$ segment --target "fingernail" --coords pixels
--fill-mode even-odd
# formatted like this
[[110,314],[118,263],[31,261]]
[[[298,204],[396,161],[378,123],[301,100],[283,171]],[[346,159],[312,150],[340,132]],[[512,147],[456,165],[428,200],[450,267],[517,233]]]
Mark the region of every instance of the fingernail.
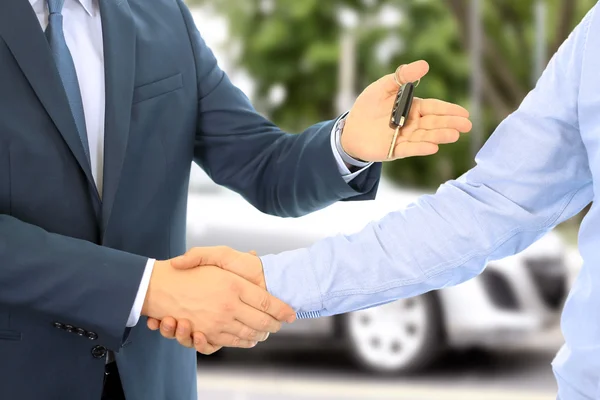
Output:
[[172,331],[173,329],[173,327],[168,325],[166,325],[162,328],[167,331]]
[[202,341],[201,340],[196,338],[195,340],[194,338],[194,342],[195,346],[198,346],[202,344]]
[[177,331],[177,332],[179,335],[183,335],[185,333],[183,328],[179,328]]
[[285,320],[289,323],[293,323],[296,319],[296,316],[294,315],[291,316],[287,318],[289,319]]
[[256,346],[258,342],[252,342],[250,343],[251,347],[255,347]]

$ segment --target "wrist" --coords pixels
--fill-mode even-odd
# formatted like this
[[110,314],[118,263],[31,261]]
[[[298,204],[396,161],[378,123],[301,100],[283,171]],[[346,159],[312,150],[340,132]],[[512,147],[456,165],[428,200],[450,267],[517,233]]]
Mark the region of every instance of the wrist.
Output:
[[347,130],[347,120],[348,116],[346,115],[339,120],[336,128],[335,135],[335,143],[342,160],[346,166],[350,170],[355,170],[358,168],[363,168],[368,162],[362,160],[351,152],[347,150],[348,148],[347,139],[348,135],[344,136],[344,131]]
[[156,299],[160,292],[160,288],[163,281],[163,276],[169,266],[169,261],[156,261],[151,275],[147,292],[142,308],[141,315],[156,318],[160,314],[156,308],[157,303]]

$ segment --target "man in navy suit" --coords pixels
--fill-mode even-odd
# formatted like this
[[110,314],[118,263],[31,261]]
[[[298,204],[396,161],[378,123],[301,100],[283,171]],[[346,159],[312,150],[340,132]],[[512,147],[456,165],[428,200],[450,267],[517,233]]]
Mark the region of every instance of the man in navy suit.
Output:
[[[230,272],[211,267],[179,272],[168,260],[185,252],[186,201],[191,162],[199,164],[214,181],[239,193],[262,212],[287,217],[300,216],[338,201],[374,198],[381,166],[370,162],[384,160],[393,133],[387,122],[397,85],[389,75],[367,89],[349,114],[314,126],[299,135],[286,134],[257,113],[246,98],[227,78],[200,36],[185,5],[179,0],[2,0],[0,5],[0,399],[196,399],[195,352],[148,330],[139,317],[163,318],[170,315],[186,318],[216,346],[250,347],[295,318],[293,310],[258,286]],[[460,107],[434,100],[415,101],[416,123],[404,130],[393,158],[434,153],[438,144],[452,142],[470,128],[467,112]],[[417,80],[427,72],[427,63],[421,62],[403,68],[402,80]]]

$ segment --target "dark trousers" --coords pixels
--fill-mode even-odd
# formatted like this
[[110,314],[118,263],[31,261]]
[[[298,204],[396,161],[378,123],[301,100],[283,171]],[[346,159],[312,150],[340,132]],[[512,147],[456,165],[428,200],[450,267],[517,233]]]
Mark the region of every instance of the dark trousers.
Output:
[[123,390],[117,366],[116,362],[112,362],[107,364],[105,368],[105,375],[103,392],[101,400],[125,400],[125,396]]

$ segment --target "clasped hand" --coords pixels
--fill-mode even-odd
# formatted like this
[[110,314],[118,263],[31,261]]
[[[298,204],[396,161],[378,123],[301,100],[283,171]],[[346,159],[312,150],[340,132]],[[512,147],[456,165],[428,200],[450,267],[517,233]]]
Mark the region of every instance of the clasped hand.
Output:
[[[224,254],[227,248],[200,248],[191,250],[185,255],[175,259],[156,262],[141,315],[149,316],[148,327],[154,330],[160,328],[162,335],[168,338],[176,338],[184,347],[194,347],[203,354],[212,354],[223,346],[247,348],[255,346],[257,342],[266,340],[269,334],[278,332],[281,328],[282,323],[295,321],[295,313],[290,307],[266,291],[260,260],[255,255],[245,254],[259,264],[259,274],[255,265],[254,274],[249,269],[244,277],[215,266],[232,258]],[[223,259],[217,263],[223,253]],[[203,268],[194,268],[203,264]]]

